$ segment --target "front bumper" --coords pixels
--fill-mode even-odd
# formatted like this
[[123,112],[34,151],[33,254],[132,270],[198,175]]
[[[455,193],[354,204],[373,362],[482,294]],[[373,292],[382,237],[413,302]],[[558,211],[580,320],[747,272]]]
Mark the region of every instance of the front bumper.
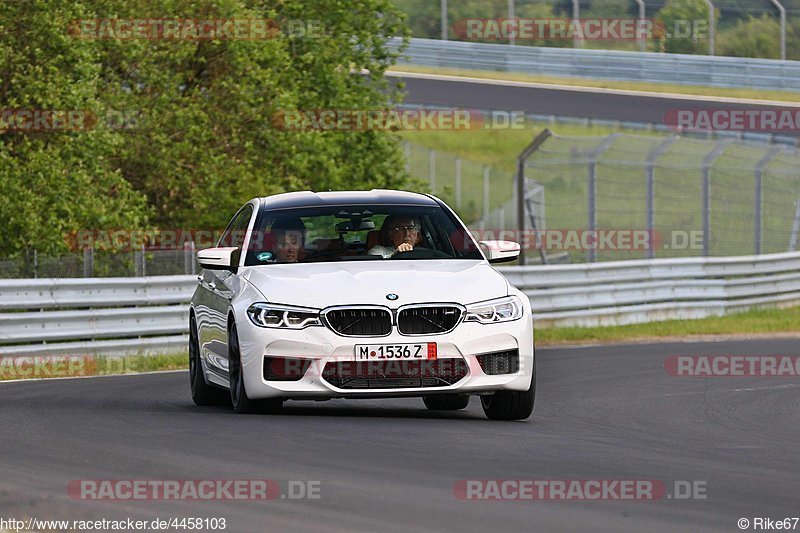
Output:
[[[325,327],[315,326],[299,330],[261,328],[254,325],[245,317],[238,319],[237,323],[246,390],[249,397],[255,399],[280,397],[288,399],[364,398],[421,396],[441,393],[478,394],[506,390],[524,391],[529,388],[534,364],[533,329],[531,316],[527,313],[519,320],[498,324],[482,324],[464,321],[447,334],[413,336],[401,335],[394,330],[390,335],[381,337],[343,337]],[[355,361],[355,344],[401,344],[435,342],[438,349],[437,362],[447,368],[466,367],[465,377],[450,385],[379,388],[340,388],[325,377],[324,371],[327,363],[344,363],[345,369]],[[302,378],[294,381],[280,381],[264,379],[264,358],[290,358],[307,360]],[[515,350],[518,354],[518,369],[512,373],[490,375],[483,371],[477,355]]]

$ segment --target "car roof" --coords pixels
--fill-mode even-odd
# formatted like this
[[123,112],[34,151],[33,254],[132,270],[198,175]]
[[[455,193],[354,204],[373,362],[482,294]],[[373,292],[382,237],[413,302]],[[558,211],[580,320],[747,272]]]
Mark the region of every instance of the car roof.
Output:
[[429,196],[424,194],[404,191],[381,189],[375,189],[368,191],[337,191],[317,192],[307,191],[284,193],[261,198],[262,206],[267,209],[278,209],[343,205],[376,204],[427,206],[438,206],[437,202]]

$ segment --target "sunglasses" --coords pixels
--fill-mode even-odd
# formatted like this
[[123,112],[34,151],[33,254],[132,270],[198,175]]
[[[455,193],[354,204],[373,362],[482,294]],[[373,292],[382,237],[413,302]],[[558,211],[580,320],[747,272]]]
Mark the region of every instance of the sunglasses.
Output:
[[396,226],[392,228],[392,231],[397,232],[401,232],[406,231],[410,232],[414,231],[418,231],[420,230],[420,226],[416,225],[403,225],[401,226]]

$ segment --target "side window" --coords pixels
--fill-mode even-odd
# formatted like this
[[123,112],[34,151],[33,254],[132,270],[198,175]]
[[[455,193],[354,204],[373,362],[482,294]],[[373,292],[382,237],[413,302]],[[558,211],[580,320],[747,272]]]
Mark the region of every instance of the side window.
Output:
[[219,241],[218,247],[236,247],[241,249],[243,245],[250,220],[252,216],[253,210],[252,204],[247,204],[234,216]]

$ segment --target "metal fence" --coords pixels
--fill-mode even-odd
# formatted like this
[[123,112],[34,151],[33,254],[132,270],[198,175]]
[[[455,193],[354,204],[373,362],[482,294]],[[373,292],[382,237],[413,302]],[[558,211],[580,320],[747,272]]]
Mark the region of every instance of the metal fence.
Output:
[[[647,249],[577,249],[567,246],[550,246],[537,235],[527,243],[527,262],[586,262],[659,257],[723,256],[796,251],[800,237],[800,150],[793,146],[724,138],[708,139],[686,136],[616,132],[606,136],[551,136],[525,161],[525,211],[520,219],[515,173],[404,140],[407,173],[427,183],[429,190],[450,204],[475,233],[499,239],[503,230],[593,231],[598,230],[648,231],[655,238]],[[192,242],[180,250],[90,251],[49,257],[32,251],[22,258],[0,260],[0,278],[140,277],[199,273]]]
[[33,249],[19,258],[0,259],[0,278],[12,279],[39,278],[137,277],[152,276],[165,276],[185,274],[194,274],[201,269],[196,261],[194,244],[190,242],[181,249],[162,249],[152,250],[144,249],[133,251],[101,251],[89,248],[81,252],[56,255],[44,255]]
[[427,183],[430,191],[441,198],[457,211],[462,219],[470,225],[478,226],[482,224],[492,227],[512,227],[516,222],[516,214],[510,207],[510,200],[514,192],[514,176],[512,172],[457,156],[404,140],[403,147],[405,155],[407,173]]
[[647,230],[652,237],[651,245],[644,249],[605,249],[598,247],[570,251],[570,262],[662,257],[726,256],[783,252],[796,250],[800,225],[800,150],[790,146],[758,144],[731,140],[704,140],[677,136],[614,134],[601,137],[582,137],[551,135],[527,160],[524,175],[542,185],[545,189],[548,228],[568,230]]
[[[610,325],[717,316],[747,308],[797,305],[800,301],[800,252],[747,257],[660,259],[572,265],[512,267],[500,268],[501,273],[530,298],[537,327]],[[197,284],[196,276],[164,276],[139,278],[0,280],[0,357],[9,355],[178,353],[187,351],[188,302]]]
[[[791,61],[678,54],[519,46],[414,38],[404,53],[401,63],[442,68],[524,73],[529,74],[610,80],[761,89],[800,91],[800,61]],[[400,45],[396,39],[393,44]]]

